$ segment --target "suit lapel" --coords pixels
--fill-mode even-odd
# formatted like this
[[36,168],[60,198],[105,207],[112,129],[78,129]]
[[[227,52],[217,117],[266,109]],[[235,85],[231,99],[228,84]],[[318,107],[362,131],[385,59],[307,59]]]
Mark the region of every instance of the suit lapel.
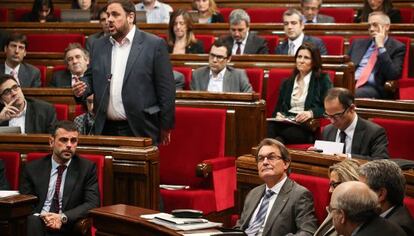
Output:
[[356,54],[355,58],[357,63],[356,67],[358,66],[367,50],[370,45],[372,41],[369,39],[363,39],[361,42],[361,47],[356,50],[355,50],[352,52]]
[[248,209],[246,209],[246,215],[248,216],[245,222],[243,222],[242,230],[243,229],[244,231],[248,227],[251,220],[252,216],[260,201],[264,194],[265,190],[265,184],[264,184],[260,186],[260,187],[251,198],[252,199],[252,203],[250,204]]
[[50,180],[51,170],[51,155],[48,155],[48,157],[43,159],[43,163],[44,164],[40,165],[45,167],[42,172],[41,170],[38,174],[37,178],[38,178],[40,183],[43,183],[38,185],[39,187],[39,197],[38,211],[39,212],[41,211],[43,206],[46,199],[47,194]]
[[365,128],[362,123],[360,118],[358,117],[357,123],[355,129],[352,141],[352,148],[351,153],[361,153],[361,146],[362,142],[365,132]]
[[22,87],[30,87],[30,84],[28,80],[30,79],[29,76],[28,71],[26,67],[22,62],[19,69],[18,76],[19,82]]
[[244,54],[248,54],[255,51],[253,49],[252,47],[254,46],[252,42],[253,38],[253,36],[251,32],[249,32],[248,38],[247,38],[245,47],[243,53]]
[[[104,75],[109,75],[112,73],[111,70],[112,52],[112,48],[113,46],[109,39],[109,37],[107,41],[106,39],[106,45],[107,46],[103,47],[103,57],[102,57],[104,61],[103,65],[104,65],[103,71],[104,69]],[[106,83],[105,81],[102,82]]]
[[209,75],[210,77],[210,71],[209,67],[205,67],[205,70],[202,71],[201,82],[201,90],[203,91],[207,91],[210,78]]
[[79,157],[75,156],[74,156],[67,170],[64,186],[63,192],[62,203],[62,209],[65,210],[69,201],[72,192],[74,187],[76,184],[78,178],[79,172]]
[[34,128],[33,123],[34,125],[36,121],[35,118],[35,112],[32,102],[31,103],[29,99],[26,99],[27,107],[26,106],[25,123],[25,133],[34,133]]
[[125,85],[126,83],[126,81],[129,77],[129,75],[133,68],[133,66],[138,58],[142,50],[143,34],[142,32],[136,29],[130,52],[128,58],[125,72],[123,84]]
[[226,71],[223,77],[223,91],[232,91],[231,86],[231,84],[232,78],[231,78],[233,75],[228,67],[227,66]]

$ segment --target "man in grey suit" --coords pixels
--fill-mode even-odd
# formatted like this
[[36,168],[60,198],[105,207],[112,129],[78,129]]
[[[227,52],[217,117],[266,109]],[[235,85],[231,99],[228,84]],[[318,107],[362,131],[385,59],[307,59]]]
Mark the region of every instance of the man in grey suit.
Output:
[[27,63],[23,62],[23,60],[26,55],[27,39],[25,35],[18,33],[10,34],[6,42],[4,47],[4,51],[6,55],[6,59],[4,64],[0,64],[0,73],[13,75],[13,77],[17,80],[21,87],[41,87],[41,78],[39,69],[32,65]]
[[325,111],[325,115],[331,122],[331,124],[325,127],[322,134],[322,139],[327,141],[340,142],[344,143],[344,154],[338,154],[346,157],[352,157],[369,160],[389,158],[388,149],[388,140],[384,128],[370,121],[364,119],[358,116],[355,111],[356,107],[354,103],[354,97],[350,91],[344,88],[331,88],[327,93],[324,101]]
[[175,86],[173,74],[166,43],[164,39],[137,29],[135,25],[135,6],[130,0],[110,0],[107,5],[107,11],[110,36],[106,36],[96,40],[91,51],[91,61],[86,75],[72,87],[76,98],[82,100],[94,92],[95,115],[95,134],[123,136],[140,136],[152,138],[154,144],[160,143],[165,144],[169,143],[170,133],[174,126],[175,112]]
[[277,140],[267,138],[261,141],[258,147],[257,162],[259,177],[264,180],[265,184],[259,186],[250,191],[246,198],[240,220],[239,220],[234,228],[242,230],[248,235],[278,236],[291,235],[313,235],[316,229],[317,223],[314,213],[314,207],[312,194],[304,187],[291,180],[288,176],[290,169],[291,160],[288,152],[285,146]]
[[66,88],[64,87],[70,88],[74,85],[76,81],[83,77],[87,69],[90,60],[89,56],[89,52],[82,47],[79,43],[71,43],[65,50],[64,59],[67,69],[63,70],[55,71],[52,76],[52,79],[49,84],[49,87],[57,87]]
[[252,88],[250,84],[247,76],[244,70],[242,70],[227,66],[231,59],[231,50],[228,44],[221,40],[216,40],[211,47],[209,58],[209,66],[202,67],[195,70],[192,75],[191,90],[217,92],[252,92]]
[[305,23],[335,23],[335,19],[333,17],[321,14],[319,14],[319,11],[322,4],[322,0],[301,0],[301,9],[302,13],[304,16]]
[[381,214],[380,216],[394,223],[399,226],[405,231],[407,235],[414,235],[414,221],[409,211],[406,207],[403,202],[405,195],[406,182],[405,177],[400,168],[396,163],[390,160],[375,160],[368,162],[359,167],[358,172],[361,181],[367,184],[378,196],[379,202],[381,209]]
[[229,16],[230,34],[222,39],[228,44],[231,45],[232,51],[231,49],[232,55],[253,54],[268,54],[268,49],[266,40],[258,36],[254,33],[249,31],[250,20],[250,16],[244,10],[240,9],[234,9]]
[[327,51],[326,47],[323,41],[319,38],[306,35],[303,32],[305,25],[303,21],[304,18],[301,12],[292,8],[285,11],[283,15],[283,21],[286,38],[282,43],[278,45],[275,51],[275,54],[295,55],[297,50],[304,42],[308,42],[312,43],[315,47],[319,49],[321,55],[326,55]]
[[366,184],[356,181],[350,181],[339,184],[333,191],[329,207],[329,211],[331,212],[333,224],[339,235],[348,236],[369,236],[373,235],[378,236],[387,236],[391,235],[396,236],[402,236],[406,235],[404,231],[394,224],[378,216],[378,197]]
[[106,12],[106,7],[102,7],[99,11],[98,13],[99,17],[99,22],[102,28],[102,31],[88,36],[85,45],[86,50],[90,51],[93,45],[94,41],[102,37],[109,35],[109,30],[108,21],[107,23],[108,16]]

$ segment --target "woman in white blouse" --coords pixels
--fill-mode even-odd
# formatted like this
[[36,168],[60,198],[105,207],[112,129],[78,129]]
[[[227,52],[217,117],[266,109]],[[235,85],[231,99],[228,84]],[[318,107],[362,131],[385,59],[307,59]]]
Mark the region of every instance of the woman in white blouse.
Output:
[[[282,83],[277,104],[273,113],[273,117],[282,122],[268,122],[268,137],[276,138],[286,144],[301,143],[313,143],[315,138],[314,133],[309,127],[306,122],[313,118],[318,118],[323,116],[324,110],[324,98],[328,89],[333,87],[328,75],[322,72],[322,63],[319,49],[310,43],[305,43],[300,46],[295,55],[296,65],[291,76]],[[295,121],[295,123],[285,122],[287,120]]]

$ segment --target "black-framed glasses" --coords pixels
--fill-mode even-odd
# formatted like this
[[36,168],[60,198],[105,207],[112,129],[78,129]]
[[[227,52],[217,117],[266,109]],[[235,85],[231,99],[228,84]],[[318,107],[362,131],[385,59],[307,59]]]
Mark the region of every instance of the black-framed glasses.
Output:
[[20,85],[16,84],[14,85],[10,88],[8,88],[4,89],[0,96],[3,97],[1,96],[6,96],[10,95],[12,91],[16,92],[20,87]]
[[349,107],[344,110],[344,111],[337,113],[336,113],[332,115],[330,115],[325,112],[324,111],[324,115],[323,113],[324,117],[329,119],[336,120],[340,119],[346,112],[349,108]]
[[340,184],[343,182],[338,181],[340,182],[337,182],[331,181],[329,184],[330,187],[335,188]]
[[271,153],[265,156],[259,155],[257,157],[257,161],[259,162],[263,162],[266,158],[269,162],[270,161],[282,160],[282,157],[277,155],[273,153]]
[[216,58],[218,61],[222,61],[228,58],[229,57],[221,56],[223,55],[218,55],[211,53],[210,52],[209,57],[212,59]]

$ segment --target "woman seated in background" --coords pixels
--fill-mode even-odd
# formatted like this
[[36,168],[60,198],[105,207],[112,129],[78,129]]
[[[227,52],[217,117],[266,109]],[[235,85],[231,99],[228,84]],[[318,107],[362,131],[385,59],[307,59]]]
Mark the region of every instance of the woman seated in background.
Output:
[[191,17],[187,11],[180,9],[174,11],[171,15],[169,24],[168,35],[168,40],[169,52],[173,54],[200,54],[204,53],[204,50],[202,42],[197,40],[194,35],[192,26],[192,22]]
[[193,0],[193,9],[198,11],[199,13],[198,18],[199,16],[199,22],[197,23],[217,23],[224,22],[224,17],[218,12],[217,7],[217,6],[214,0]]
[[296,52],[295,58],[296,64],[292,76],[284,81],[281,86],[277,104],[273,113],[273,117],[276,117],[276,122],[268,122],[268,137],[277,139],[286,144],[299,143],[313,143],[315,139],[313,130],[308,125],[310,120],[314,118],[319,118],[323,116],[324,110],[324,98],[328,89],[333,87],[328,75],[322,72],[322,64],[319,49],[310,43],[303,43]]
[[[351,159],[347,159],[343,161],[335,164],[329,167],[329,172],[328,176],[330,181],[329,186],[330,184],[329,193],[331,194],[336,187],[340,184],[344,182],[351,181],[358,181],[359,177],[357,171],[360,165],[358,161]],[[328,215],[320,226],[315,233],[314,236],[336,236],[338,235],[333,225],[332,216],[329,212]]]
[[402,20],[401,17],[399,9],[393,8],[392,0],[364,0],[364,4],[363,8],[358,10],[356,18],[355,17],[354,22],[358,23],[363,22],[367,22],[368,20],[368,16],[371,12],[376,11],[381,11],[385,13],[390,17],[391,23],[401,23]]
[[79,9],[87,11],[90,11],[91,15],[91,20],[99,20],[99,18],[98,14],[99,8],[97,4],[97,0],[72,0],[72,9]]
[[42,23],[47,22],[53,22],[57,21],[57,20],[54,15],[54,10],[52,0],[34,0],[32,8],[32,11],[26,14],[22,17],[21,21],[30,22],[38,22]]

